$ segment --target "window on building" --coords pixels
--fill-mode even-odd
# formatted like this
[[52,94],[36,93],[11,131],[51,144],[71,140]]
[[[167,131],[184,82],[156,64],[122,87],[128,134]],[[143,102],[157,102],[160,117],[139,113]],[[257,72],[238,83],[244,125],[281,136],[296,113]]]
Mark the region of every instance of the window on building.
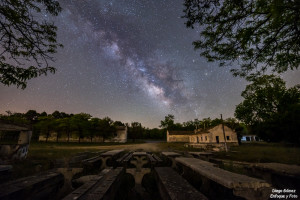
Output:
[[226,140],[230,140],[230,136],[226,136]]
[[205,136],[205,141],[207,141],[207,136]]
[[201,141],[203,141],[202,135],[201,137]]

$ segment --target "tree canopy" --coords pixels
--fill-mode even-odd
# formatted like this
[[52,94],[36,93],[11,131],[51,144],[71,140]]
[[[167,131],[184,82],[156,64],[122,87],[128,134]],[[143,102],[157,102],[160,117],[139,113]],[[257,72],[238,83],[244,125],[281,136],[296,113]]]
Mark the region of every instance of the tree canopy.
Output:
[[284,82],[281,78],[274,75],[264,75],[264,76],[253,79],[251,84],[247,86],[245,90],[242,93],[242,97],[244,97],[244,101],[237,106],[235,112],[235,117],[250,126],[253,132],[257,134],[263,139],[269,141],[280,141],[285,140],[291,142],[300,143],[300,135],[297,135],[300,116],[300,85],[287,89]]
[[53,23],[39,19],[42,12],[55,16],[62,10],[57,0],[1,0],[0,5],[0,82],[6,85],[15,85],[24,89],[26,86],[28,80],[41,75],[47,75],[47,72],[54,73],[56,69],[48,63],[50,61],[54,61],[53,57],[50,55],[55,53],[58,47],[63,46],[56,41],[57,36],[56,32],[57,28]]
[[220,1],[214,0],[185,0],[184,18],[187,18],[186,27],[193,28],[199,25],[200,35],[200,39],[193,42],[195,49],[202,49],[201,55],[205,57],[210,61],[220,61],[220,66],[237,64],[241,68],[231,69],[235,76],[247,77],[258,76],[269,69],[275,72],[279,73],[298,68],[300,63],[300,2],[293,0],[289,1],[275,0],[239,0],[235,1],[229,0]]

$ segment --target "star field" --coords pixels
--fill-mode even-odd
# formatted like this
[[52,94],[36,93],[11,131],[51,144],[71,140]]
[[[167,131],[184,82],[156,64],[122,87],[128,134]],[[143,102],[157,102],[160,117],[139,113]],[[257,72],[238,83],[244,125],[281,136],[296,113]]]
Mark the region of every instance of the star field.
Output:
[[[163,1],[129,0],[118,1],[94,0],[61,0],[60,3],[63,10],[57,17],[50,17],[45,13],[42,17],[46,20],[52,20],[58,28],[58,41],[64,45],[55,56],[54,66],[58,69],[56,73],[30,80],[25,91],[12,86],[8,87],[1,85],[0,90],[1,113],[10,110],[16,112],[25,112],[30,109],[34,109],[40,112],[44,111],[51,113],[56,110],[71,113],[85,112],[100,118],[108,116],[115,120],[126,122],[137,121],[148,127],[157,127],[167,114],[174,114],[176,121],[180,122],[207,117],[216,118],[221,112],[225,118],[233,116],[235,106],[242,101],[240,94],[247,84],[245,80],[233,77],[230,73],[228,68],[219,68],[217,63],[209,63],[193,49],[192,42],[198,39],[199,30],[187,29],[184,24],[185,20],[181,18],[183,8],[182,1],[167,0]],[[289,86],[299,83],[299,71],[293,73],[289,72],[283,75]]]

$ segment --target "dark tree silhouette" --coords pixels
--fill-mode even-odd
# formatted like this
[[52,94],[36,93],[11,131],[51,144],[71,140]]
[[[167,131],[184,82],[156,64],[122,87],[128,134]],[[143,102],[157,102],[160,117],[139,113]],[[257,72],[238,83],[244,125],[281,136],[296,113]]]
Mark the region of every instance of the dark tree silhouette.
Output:
[[57,43],[56,38],[57,37],[56,32],[57,28],[54,24],[38,18],[43,12],[55,16],[62,10],[57,0],[1,0],[0,3],[0,82],[6,85],[15,85],[24,89],[29,79],[42,75],[47,75],[47,72],[54,73],[56,69],[52,66],[50,66],[49,61],[54,61],[53,57],[50,55],[55,53],[61,44]]
[[284,72],[290,69],[298,69],[300,62],[300,1],[291,1],[263,0],[240,0],[236,1],[228,0],[221,1],[215,0],[185,0],[184,4],[185,8],[183,17],[187,19],[186,26],[192,28],[199,25],[200,39],[193,43],[195,49],[202,49],[201,55],[205,57],[210,61],[220,61],[220,66],[235,64],[240,66],[240,68],[231,70],[235,76],[248,77],[257,76],[269,69],[278,73]]
[[273,141],[277,142],[282,140],[300,144],[300,136],[297,132],[300,121],[300,86],[298,85],[288,89],[285,86],[285,82],[279,77],[272,75],[264,75],[264,76],[253,79],[251,84],[247,86],[245,90],[242,93],[242,97],[244,97],[244,101],[236,106],[235,117],[251,127],[252,131],[257,134],[263,139],[267,141]]

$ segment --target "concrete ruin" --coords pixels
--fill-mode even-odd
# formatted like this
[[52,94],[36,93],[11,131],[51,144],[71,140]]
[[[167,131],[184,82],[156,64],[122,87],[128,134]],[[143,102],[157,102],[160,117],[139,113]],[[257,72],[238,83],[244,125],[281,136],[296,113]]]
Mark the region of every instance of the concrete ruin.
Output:
[[[126,200],[149,199],[176,200],[201,199],[268,199],[272,193],[274,188],[279,189],[287,187],[292,190],[298,190],[298,186],[300,171],[298,166],[276,165],[271,163],[267,164],[251,165],[247,164],[251,169],[263,171],[269,171],[273,174],[277,174],[281,176],[292,177],[294,181],[278,187],[270,183],[272,176],[257,178],[231,172],[218,167],[218,164],[211,162],[204,152],[169,152],[153,153],[140,150],[135,152],[127,152],[123,150],[112,150],[105,152],[83,152],[68,160],[67,168],[57,168],[50,171],[17,180],[0,185],[0,199],[11,199],[17,197],[22,197],[22,199],[50,199],[122,199]],[[209,162],[202,160],[203,155]],[[88,159],[82,155],[89,155]],[[70,165],[71,161],[73,166]]]
[[27,156],[31,138],[32,136],[32,132],[29,127],[12,124],[1,120],[0,123],[0,158],[2,161],[11,160],[22,160],[26,158]]

